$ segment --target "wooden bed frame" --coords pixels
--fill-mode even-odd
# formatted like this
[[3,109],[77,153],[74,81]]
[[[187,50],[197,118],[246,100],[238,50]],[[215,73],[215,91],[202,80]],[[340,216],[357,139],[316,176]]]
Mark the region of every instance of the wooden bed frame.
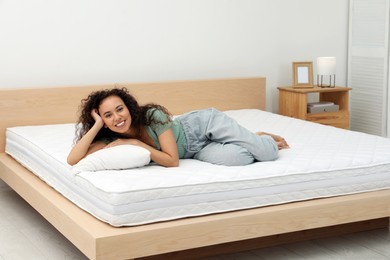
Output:
[[[85,97],[92,91],[97,89],[126,86],[143,103],[153,101],[164,105],[174,114],[179,114],[190,110],[211,107],[215,107],[221,110],[248,108],[265,109],[265,78],[243,78],[197,81],[177,81],[171,82],[52,88],[0,90],[0,177],[90,259],[131,259],[159,255],[163,258],[170,252],[170,259],[179,258],[189,259],[198,256],[205,256],[210,253],[220,253],[222,247],[231,251],[247,250],[256,247],[300,240],[304,238],[378,228],[388,227],[390,212],[390,190],[387,190],[286,204],[183,219],[133,227],[113,227],[96,219],[73,204],[9,156],[4,153],[5,129],[10,126],[64,123],[75,122],[80,100]],[[186,253],[184,258],[180,251]]]

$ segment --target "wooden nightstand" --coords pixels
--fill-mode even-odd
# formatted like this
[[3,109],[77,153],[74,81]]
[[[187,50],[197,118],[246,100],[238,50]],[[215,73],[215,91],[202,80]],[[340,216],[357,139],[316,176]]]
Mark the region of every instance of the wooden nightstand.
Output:
[[[302,89],[289,87],[279,87],[279,114],[296,118],[333,126],[341,128],[349,129],[349,92],[351,88],[342,87],[326,88],[315,87],[313,88],[306,88]],[[309,93],[319,93],[319,101],[329,101],[333,102],[339,106],[339,112],[307,113],[307,97]]]

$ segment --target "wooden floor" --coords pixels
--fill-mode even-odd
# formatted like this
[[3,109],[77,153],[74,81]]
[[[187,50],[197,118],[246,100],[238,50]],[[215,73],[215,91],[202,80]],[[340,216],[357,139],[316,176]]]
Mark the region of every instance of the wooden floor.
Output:
[[[46,259],[50,260],[65,259],[87,259],[82,253],[69,242],[42,217],[11,189],[0,181],[0,260],[29,259]],[[207,258],[203,260],[238,260],[270,259],[274,260],[307,259],[313,260],[320,259],[338,259],[342,260],[347,259],[355,260],[378,259],[390,259],[390,229],[381,229],[376,230],[323,239],[319,239],[303,242],[274,247],[255,250],[239,253]]]

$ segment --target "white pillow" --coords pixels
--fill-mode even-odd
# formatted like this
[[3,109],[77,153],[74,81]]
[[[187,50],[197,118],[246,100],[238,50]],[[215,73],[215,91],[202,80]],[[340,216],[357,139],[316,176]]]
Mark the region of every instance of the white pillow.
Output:
[[81,160],[75,165],[72,168],[73,173],[77,174],[83,171],[115,170],[135,168],[144,166],[150,163],[150,152],[145,148],[133,145],[120,145],[116,146],[99,150],[87,156]]

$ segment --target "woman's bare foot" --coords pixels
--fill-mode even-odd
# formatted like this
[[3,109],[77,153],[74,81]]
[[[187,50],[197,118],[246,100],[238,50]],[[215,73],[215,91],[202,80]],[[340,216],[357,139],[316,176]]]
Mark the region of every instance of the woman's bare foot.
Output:
[[279,151],[280,150],[282,149],[286,149],[290,148],[288,144],[284,138],[280,136],[274,134],[263,132],[256,132],[256,135],[260,135],[258,136],[264,135],[268,135],[272,137],[275,141],[277,143]]

